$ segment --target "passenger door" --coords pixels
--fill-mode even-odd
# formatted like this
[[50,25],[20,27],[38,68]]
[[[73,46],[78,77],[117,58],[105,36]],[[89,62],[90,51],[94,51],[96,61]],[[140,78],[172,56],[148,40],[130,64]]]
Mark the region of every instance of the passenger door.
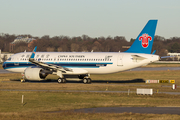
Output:
[[117,59],[117,66],[123,66],[123,55],[119,55]]

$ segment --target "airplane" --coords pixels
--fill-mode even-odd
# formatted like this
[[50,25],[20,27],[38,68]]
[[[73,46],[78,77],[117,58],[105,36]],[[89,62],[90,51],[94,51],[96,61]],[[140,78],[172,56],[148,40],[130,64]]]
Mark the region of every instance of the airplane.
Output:
[[36,52],[37,45],[32,52],[23,52],[12,55],[8,60],[3,63],[3,69],[13,72],[18,72],[22,73],[23,77],[21,82],[25,82],[25,80],[45,80],[49,74],[58,75],[58,80],[57,78],[58,83],[65,83],[69,77],[75,76],[85,84],[91,83],[92,81],[89,74],[105,74],[114,73],[131,69],[145,65],[159,60],[160,58],[159,56],[154,54],[154,52],[151,54],[157,23],[158,20],[149,20],[136,39],[132,45],[127,51],[123,52]]

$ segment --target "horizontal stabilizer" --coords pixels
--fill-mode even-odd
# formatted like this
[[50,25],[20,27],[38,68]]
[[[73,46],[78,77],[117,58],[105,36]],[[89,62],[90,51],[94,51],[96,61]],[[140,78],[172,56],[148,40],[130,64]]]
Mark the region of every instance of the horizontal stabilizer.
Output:
[[133,58],[133,60],[142,60],[147,59],[147,58],[139,56],[140,55],[131,55]]
[[171,58],[176,56],[163,56],[159,58],[162,58],[160,59],[165,58]]

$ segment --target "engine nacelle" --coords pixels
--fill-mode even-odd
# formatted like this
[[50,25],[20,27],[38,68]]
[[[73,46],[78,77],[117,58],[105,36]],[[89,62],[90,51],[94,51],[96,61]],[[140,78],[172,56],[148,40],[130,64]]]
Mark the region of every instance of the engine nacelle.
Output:
[[29,68],[25,69],[24,75],[27,80],[44,80],[48,74],[49,73],[47,73],[41,68],[27,67]]

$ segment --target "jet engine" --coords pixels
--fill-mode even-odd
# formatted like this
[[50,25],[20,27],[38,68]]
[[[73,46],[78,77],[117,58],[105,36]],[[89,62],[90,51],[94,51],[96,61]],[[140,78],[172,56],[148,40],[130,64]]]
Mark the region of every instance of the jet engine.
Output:
[[44,80],[49,73],[50,75],[49,71],[47,71],[41,68],[29,67],[26,69],[25,70],[24,75],[27,80]]

